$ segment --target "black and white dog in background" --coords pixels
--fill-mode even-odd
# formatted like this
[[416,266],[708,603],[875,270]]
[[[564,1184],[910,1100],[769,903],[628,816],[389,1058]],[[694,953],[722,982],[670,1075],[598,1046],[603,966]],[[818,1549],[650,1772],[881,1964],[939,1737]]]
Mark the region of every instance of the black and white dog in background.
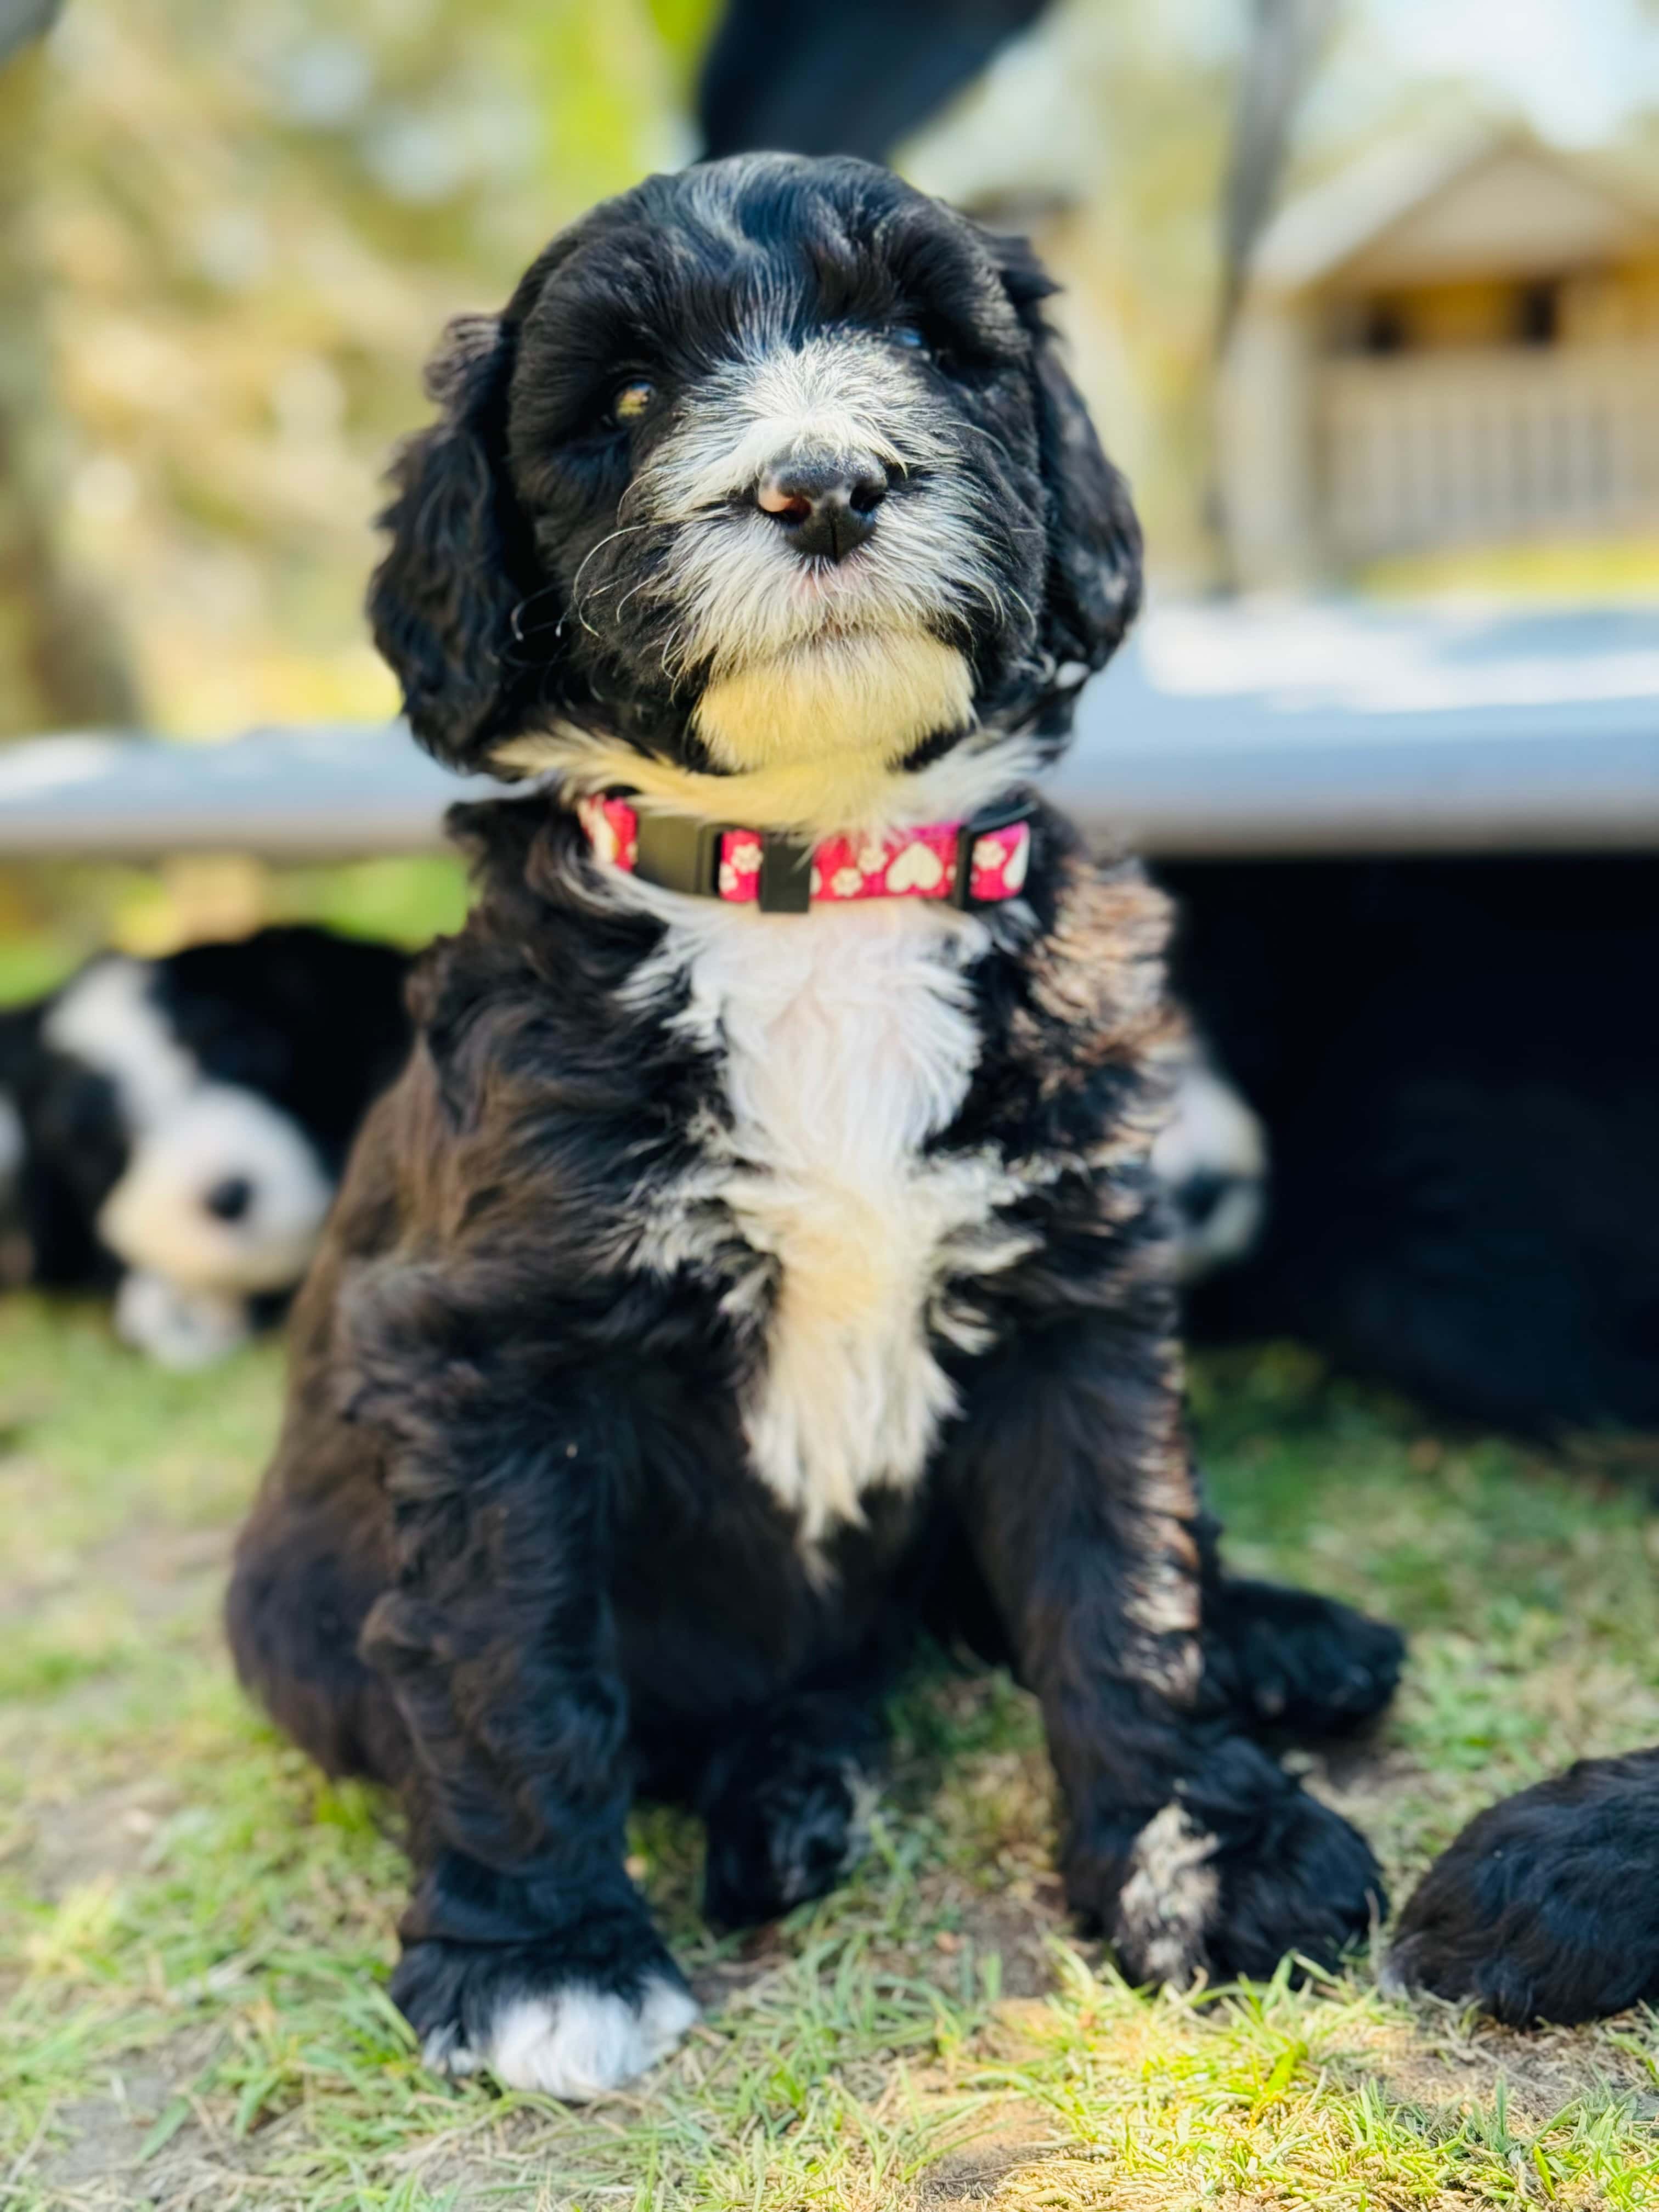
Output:
[[1268,1972],[1288,1949],[1328,1960],[1365,1931],[1381,1891],[1364,1840],[1274,1763],[1260,1735],[1350,1726],[1387,1702],[1401,1657],[1395,1632],[1318,1599],[1223,1576],[1184,1438],[1171,1237],[1150,1158],[1185,1043],[1163,987],[1166,904],[1129,863],[1097,869],[1030,784],[1066,738],[1076,687],[1113,652],[1138,602],[1139,533],[1044,324],[1045,280],[1030,256],[860,161],[759,155],[653,179],[556,238],[500,314],[458,325],[432,378],[441,419],[404,451],[371,608],[417,736],[445,761],[540,774],[534,795],[460,811],[478,880],[474,914],[416,973],[416,1042],[404,1077],[370,1114],[295,1316],[285,1435],[240,1546],[228,1614],[241,1675],[325,1767],[379,1776],[402,1796],[416,1875],[393,1989],[434,2066],[581,2098],[629,2078],[673,2046],[696,2008],[625,1868],[624,1818],[639,1791],[691,1803],[707,1823],[707,1909],[728,1924],[764,1919],[830,1887],[853,1857],[880,1752],[882,1697],[923,1624],[1008,1657],[1041,1701],[1064,1808],[1066,1893],[1139,1979]]
[[[1212,1053],[1212,1066],[1255,1118],[1273,1173],[1259,1234],[1212,1256],[1243,1260],[1195,1286],[1188,1327],[1199,1341],[1284,1335],[1304,1338],[1351,1371],[1389,1383],[1439,1414],[1551,1443],[1573,1432],[1659,1431],[1659,1041],[1630,1015],[1659,965],[1659,863],[1645,854],[1189,863],[1159,872],[1178,903],[1176,980]],[[1248,1125],[1218,1115],[1194,1121],[1210,1134],[1211,1191],[1243,1225],[1249,1183]],[[1201,1177],[1182,1200],[1193,1233],[1206,1191]]]
[[397,950],[292,926],[150,960],[105,954],[42,1003],[0,1016],[0,1233],[8,1279],[49,1287],[113,1286],[118,1333],[161,1364],[198,1366],[228,1351],[294,1290],[313,1254],[349,1144],[370,1101],[398,1073],[410,1042],[404,990],[409,963]]

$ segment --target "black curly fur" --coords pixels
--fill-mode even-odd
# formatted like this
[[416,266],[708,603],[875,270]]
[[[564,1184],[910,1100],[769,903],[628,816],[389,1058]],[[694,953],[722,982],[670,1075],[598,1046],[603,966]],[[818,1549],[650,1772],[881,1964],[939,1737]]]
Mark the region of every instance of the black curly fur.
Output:
[[1577,1762],[1569,1771],[1490,1807],[1468,1824],[1425,1876],[1401,1913],[1386,1962],[1384,1980],[1395,1988],[1421,1987],[1440,1996],[1475,2004],[1510,2025],[1574,2024],[1659,1999],[1659,1747],[1619,1757]]
[[[1357,1617],[1220,1583],[1185,1444],[1165,1231],[1146,1156],[1176,1025],[1162,989],[1165,906],[1131,865],[1096,871],[1057,817],[1038,809],[1023,899],[988,915],[964,987],[978,1050],[958,1111],[927,1140],[930,1162],[999,1163],[1015,1181],[986,1224],[1018,1237],[1005,1264],[972,1278],[973,1317],[929,1339],[958,1401],[913,1486],[875,1486],[816,1543],[750,1462],[742,1409],[764,1361],[780,1273],[720,1195],[705,1201],[695,1248],[654,1268],[629,1255],[709,1158],[708,1131],[728,1123],[724,1043],[679,1022],[690,987],[632,988],[667,925],[617,892],[556,793],[460,811],[479,890],[466,929],[430,953],[416,978],[416,1051],[360,1139],[325,1251],[298,1305],[284,1439],[240,1546],[228,1615],[241,1674],[323,1765],[389,1781],[407,1807],[416,1881],[395,1991],[441,2056],[514,1995],[581,1984],[629,2000],[665,1963],[623,1863],[624,1814],[639,1790],[695,1804],[709,1826],[708,1908],[728,1923],[770,1916],[836,1879],[856,1837],[859,1796],[880,1760],[881,1700],[923,1626],[1002,1646],[1041,1700],[1066,1808],[1068,1893],[1079,1911],[1109,1926],[1146,1823],[1177,1801],[1206,1821],[1219,1909],[1179,1966],[1264,1970],[1291,1947],[1326,1958],[1364,1932],[1381,1889],[1366,1846],[1243,1736],[1263,1720],[1246,1652],[1273,1654],[1275,1720],[1348,1720],[1387,1698],[1398,1647]],[[762,160],[653,179],[554,241],[498,322],[471,325],[443,373],[444,421],[405,453],[373,607],[422,741],[459,764],[541,715],[624,737],[640,753],[702,765],[693,721],[706,671],[665,673],[662,623],[642,591],[624,620],[567,621],[575,568],[621,587],[659,580],[667,549],[648,528],[617,536],[618,508],[654,434],[594,426],[620,361],[678,396],[756,333],[909,325],[941,421],[978,428],[960,441],[1004,590],[942,618],[972,667],[981,721],[1062,742],[1077,676],[1111,653],[1139,589],[1133,519],[1041,320],[1045,283],[1031,259],[861,163]],[[1158,1970],[1122,1929],[1131,1970]]]

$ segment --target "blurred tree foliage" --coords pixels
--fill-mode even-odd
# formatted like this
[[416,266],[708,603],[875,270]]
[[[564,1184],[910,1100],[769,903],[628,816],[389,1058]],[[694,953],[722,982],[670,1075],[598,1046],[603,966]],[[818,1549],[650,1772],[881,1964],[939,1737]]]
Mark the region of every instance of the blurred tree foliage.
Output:
[[[382,467],[392,441],[423,416],[418,368],[448,314],[498,302],[547,234],[591,200],[692,150],[688,93],[718,0],[70,0],[26,84],[38,158],[24,187],[35,293],[0,322],[0,374],[29,388],[18,411],[40,427],[30,513],[50,521],[11,556],[53,596],[64,560],[100,591],[116,618],[76,632],[124,640],[149,726],[210,735],[264,720],[380,715],[393,697],[358,615]],[[965,161],[920,179],[969,201],[999,167],[1073,291],[1062,311],[1109,442],[1131,466],[1163,567],[1201,574],[1207,558],[1200,516],[1218,263],[1215,226],[1229,110],[1248,5],[1146,10],[1126,0],[1057,0],[1043,21],[1047,68],[993,70],[1003,96],[969,97]],[[23,688],[24,641],[0,628],[0,731],[118,712],[118,686],[75,701]]]
[[[54,471],[61,544],[118,609],[151,726],[205,734],[265,719],[380,714],[392,690],[363,638],[358,612],[380,471],[392,441],[423,416],[418,367],[449,313],[500,302],[530,254],[581,205],[689,150],[681,98],[712,3],[708,0],[71,0],[46,46],[1,78],[0,173],[28,211],[0,210],[9,239],[27,228],[39,301],[0,301],[0,376],[56,393],[72,433]],[[45,713],[19,681],[21,641],[0,629],[0,728],[37,725]],[[16,158],[24,113],[33,128],[32,174]],[[38,544],[24,556],[42,576],[48,565]]]
[[0,15],[0,732],[74,722],[120,721],[134,706],[110,618],[67,574],[58,524],[63,428],[45,325],[45,282],[30,214],[45,140],[46,61],[38,40],[54,11],[47,0],[9,1]]
[[[220,734],[261,720],[384,714],[394,696],[360,620],[381,472],[392,441],[424,417],[420,367],[450,313],[501,303],[526,260],[557,227],[592,199],[690,151],[684,99],[715,0],[70,0],[52,37],[0,68],[0,733],[128,717],[177,735]],[[228,860],[145,870],[55,867],[0,871],[0,1000],[40,989],[108,939],[150,951],[301,913],[414,941],[457,919],[461,883],[454,863],[416,860],[294,875]],[[46,0],[0,0],[0,36],[15,9],[44,11]]]

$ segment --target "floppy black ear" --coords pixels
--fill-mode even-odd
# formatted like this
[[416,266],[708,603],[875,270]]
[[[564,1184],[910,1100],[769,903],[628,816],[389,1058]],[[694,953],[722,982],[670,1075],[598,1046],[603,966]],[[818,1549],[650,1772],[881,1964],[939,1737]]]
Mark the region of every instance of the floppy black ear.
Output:
[[376,644],[401,683],[407,716],[420,743],[451,767],[477,766],[494,744],[520,730],[545,690],[549,672],[520,641],[518,610],[542,585],[525,524],[511,492],[505,465],[507,391],[514,352],[513,336],[500,319],[480,316],[457,319],[426,374],[426,388],[441,410],[440,421],[404,444],[391,471],[397,495],[379,519],[392,541],[371,583],[368,603]]
[[1033,343],[1041,468],[1047,502],[1049,553],[1042,646],[1056,669],[1076,663],[1092,672],[1109,659],[1139,608],[1142,586],[1142,537],[1125,479],[1104,456],[1084,401],[1062,363],[1058,340],[1043,312],[1043,302],[1057,290],[1027,240],[1002,235],[991,241],[1010,300]]

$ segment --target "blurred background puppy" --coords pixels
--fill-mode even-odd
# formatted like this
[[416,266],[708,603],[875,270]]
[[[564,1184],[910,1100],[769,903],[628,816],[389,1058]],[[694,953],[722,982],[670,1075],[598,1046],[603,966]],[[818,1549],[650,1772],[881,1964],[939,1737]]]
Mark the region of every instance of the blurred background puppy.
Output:
[[278,1311],[309,1264],[349,1143],[367,1106],[398,1070],[408,1045],[402,953],[308,927],[270,927],[240,943],[201,945],[159,960],[101,956],[44,1001],[7,1015],[0,1027],[0,1249],[11,1283],[113,1288],[117,1329],[125,1340],[167,1366],[195,1367],[216,1358]]
[[1212,1068],[1193,1089],[1187,1144],[1212,1156],[1176,1189],[1192,1268],[1189,1329],[1199,1341],[1302,1338],[1351,1372],[1387,1383],[1442,1414],[1544,1441],[1584,1431],[1653,1431],[1659,1411],[1659,1043],[1633,1014],[1659,962],[1659,911],[1645,855],[1187,865],[1161,872],[1182,904],[1177,979],[1211,1042]]

